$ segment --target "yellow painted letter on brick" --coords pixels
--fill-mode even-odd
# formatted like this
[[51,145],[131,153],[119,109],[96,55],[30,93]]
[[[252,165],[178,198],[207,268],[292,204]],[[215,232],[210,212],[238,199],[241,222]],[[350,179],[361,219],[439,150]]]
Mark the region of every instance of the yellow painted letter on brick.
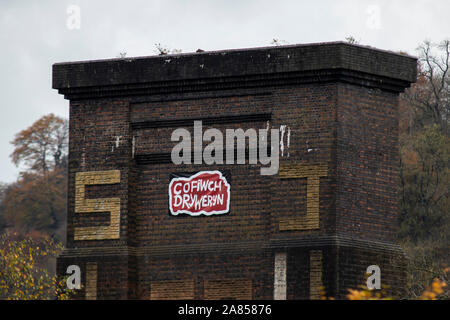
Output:
[[319,164],[311,164],[307,165],[299,164],[284,165],[280,167],[280,171],[279,173],[280,179],[301,178],[307,178],[307,205],[306,215],[301,217],[295,217],[279,221],[279,231],[296,230],[306,230],[319,229],[319,203],[320,205],[319,193],[320,177],[326,177],[328,168],[327,165]]
[[110,222],[109,226],[81,227],[76,227],[74,231],[74,240],[95,240],[118,239],[120,238],[120,198],[111,198],[85,199],[85,185],[92,185],[113,184],[120,183],[120,170],[111,170],[109,171],[102,171],[80,172],[76,173],[75,192],[75,213],[83,213],[110,212]]

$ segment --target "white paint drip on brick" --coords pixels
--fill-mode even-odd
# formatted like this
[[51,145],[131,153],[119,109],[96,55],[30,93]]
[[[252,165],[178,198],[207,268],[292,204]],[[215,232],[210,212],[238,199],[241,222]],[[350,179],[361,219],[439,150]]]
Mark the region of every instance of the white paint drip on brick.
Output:
[[281,125],[280,128],[281,135],[280,140],[280,145],[281,155],[283,158],[284,154],[284,136],[286,128],[286,125]]
[[287,156],[288,158],[290,154],[289,153],[290,141],[291,131],[290,127],[288,127],[287,140]]
[[120,144],[120,138],[121,140],[122,136],[116,136],[116,143],[115,141],[116,145],[116,148],[118,148]]

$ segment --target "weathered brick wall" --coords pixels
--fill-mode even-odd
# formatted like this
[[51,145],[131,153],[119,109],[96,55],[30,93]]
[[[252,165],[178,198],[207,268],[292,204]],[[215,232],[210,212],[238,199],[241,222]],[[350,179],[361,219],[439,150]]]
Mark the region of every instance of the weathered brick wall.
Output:
[[404,256],[400,251],[381,250],[362,248],[341,247],[338,252],[338,273],[337,277],[340,283],[339,290],[334,296],[343,299],[349,293],[347,288],[360,288],[361,285],[365,285],[367,277],[366,272],[367,267],[371,265],[376,265],[380,267],[381,273],[381,282],[382,288],[386,291],[388,295],[394,296],[400,298],[404,297],[405,290],[406,268],[406,260]]
[[[127,237],[128,177],[131,147],[129,115],[128,108],[128,102],[123,100],[112,100],[104,99],[103,101],[95,100],[96,101],[71,102],[70,110],[69,149],[69,166],[68,231],[67,238],[69,247],[74,247],[76,229],[82,227],[78,220],[83,218],[87,221],[82,226],[91,226],[90,220],[95,220],[98,216],[93,212],[101,212],[101,205],[105,205],[105,198],[109,199],[109,208],[104,207],[104,212],[109,212],[110,219],[117,215],[115,207],[120,203],[120,234],[109,235],[105,233],[97,239],[102,241],[101,237],[110,239],[102,245],[125,245]],[[85,239],[77,239],[77,246],[96,246],[99,242],[86,235]],[[80,190],[84,186],[86,195],[96,200],[83,200]],[[95,188],[97,192],[89,192],[91,185]]]
[[[193,252],[189,254],[168,254],[164,252],[153,253],[152,258],[146,257],[141,258],[138,267],[138,276],[140,280],[138,296],[142,298],[151,298],[155,295],[152,291],[152,284],[157,283],[162,287],[166,282],[169,286],[172,281],[180,281],[184,283],[188,281],[193,281],[193,291],[188,293],[196,299],[228,298],[243,299],[271,299],[273,294],[272,284],[273,277],[267,276],[273,272],[273,258],[270,252],[260,251],[255,248],[247,249],[244,253],[220,253],[211,252],[199,254]],[[166,292],[166,298],[174,299],[179,294],[178,290],[171,294]],[[186,296],[188,291],[183,291]]]
[[[200,118],[214,110],[214,116],[220,117],[261,112],[272,113],[271,119],[266,121],[204,126],[205,130],[212,126],[222,131],[225,138],[225,128],[253,128],[257,129],[286,127],[289,132],[289,146],[287,142],[288,138],[284,137],[284,150],[280,160],[280,171],[278,176],[260,176],[260,165],[215,165],[214,169],[231,171],[232,189],[231,214],[214,217],[173,217],[167,214],[168,199],[167,186],[171,173],[210,170],[211,166],[201,165],[178,165],[158,163],[142,164],[136,167],[136,189],[134,202],[138,222],[135,235],[139,244],[181,244],[186,243],[261,240],[267,239],[269,231],[272,237],[283,236],[280,231],[296,231],[333,233],[335,227],[333,184],[332,186],[335,140],[335,85],[305,85],[281,90],[274,88],[265,89],[272,94],[230,98],[189,100],[185,101],[150,103],[145,106],[140,102],[138,110],[132,105],[132,119],[135,112],[140,114],[139,122],[151,119],[155,121],[165,119],[170,115],[170,119]],[[169,142],[171,132],[178,127],[173,126],[166,128],[133,130],[136,157],[151,153],[169,153],[176,142]],[[321,204],[321,227],[319,231],[319,200]],[[187,234],[183,233],[187,226],[194,232]],[[288,236],[296,236],[303,233],[289,232]],[[160,116],[162,105],[168,111]],[[291,214],[294,207],[298,213],[297,217]],[[193,127],[185,127],[191,131]]]
[[189,279],[187,280],[163,281],[152,281],[150,284],[150,299],[155,300],[189,300],[194,299],[194,286],[195,284],[193,279]]
[[65,275],[67,266],[72,265],[78,265],[81,270],[81,281],[82,289],[75,291],[74,299],[87,299],[91,300],[100,299],[125,299],[133,297],[133,287],[129,282],[129,275],[133,265],[128,263],[128,257],[119,255],[112,250],[109,253],[104,251],[102,253],[85,251],[73,254],[66,252],[66,254],[58,259],[57,270],[58,274]]
[[[54,66],[54,86],[70,100],[68,248],[58,260],[58,272],[62,275],[69,264],[79,264],[82,270],[84,288],[76,297],[91,299],[139,298],[148,299],[213,299],[225,298],[248,299],[318,299],[323,286],[328,295],[344,297],[347,287],[361,285],[367,265],[378,264],[382,268],[382,282],[399,288],[404,280],[404,261],[394,239],[397,209],[396,194],[398,167],[397,95],[415,79],[415,59],[386,52],[342,43],[331,43],[157,57],[60,64]],[[169,141],[173,129],[184,127],[192,133],[194,120],[203,120],[203,130],[214,127],[225,133],[226,128],[279,129],[281,134],[280,169],[276,176],[260,175],[261,165],[173,165],[170,159],[171,148],[177,143]],[[229,171],[231,188],[230,213],[207,217],[170,216],[168,205],[168,187],[171,173],[196,172],[204,170]]]
[[340,85],[338,93],[337,122],[337,177],[336,222],[337,232],[341,234],[350,234],[355,237],[382,241],[393,242],[396,233],[398,205],[399,165],[398,138],[398,96],[393,93],[351,85]]
[[[69,179],[68,212],[67,243],[68,248],[98,247],[100,242],[102,247],[116,247],[127,246],[128,190],[128,178],[131,143],[129,133],[129,121],[128,102],[123,100],[113,100],[105,99],[92,101],[72,102],[70,106]],[[82,273],[89,272],[86,268],[86,263],[96,263],[97,267],[96,294],[97,298],[127,298],[128,276],[127,259],[108,256],[102,254],[95,256],[90,253],[90,257],[80,255],[66,258],[68,262],[63,265],[74,264],[82,266]],[[83,283],[86,293],[86,298],[93,298],[93,284],[88,282],[84,277]],[[65,273],[64,266],[59,266],[60,273]]]
[[280,153],[280,167],[278,175],[271,177],[271,186],[272,190],[270,208],[272,219],[272,239],[290,238],[313,234],[333,234],[335,229],[333,172],[335,155],[336,84],[311,84],[276,90],[274,105],[274,126],[286,125],[290,131],[289,146],[282,156]]

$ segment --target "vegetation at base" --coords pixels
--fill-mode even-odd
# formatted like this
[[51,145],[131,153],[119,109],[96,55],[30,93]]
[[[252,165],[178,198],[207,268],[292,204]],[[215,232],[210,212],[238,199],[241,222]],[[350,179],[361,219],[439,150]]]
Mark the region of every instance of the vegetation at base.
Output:
[[0,299],[15,300],[44,300],[51,299],[66,300],[70,297],[71,291],[66,286],[66,279],[50,274],[47,266],[49,259],[53,261],[63,248],[62,245],[46,238],[41,239],[28,237],[23,238],[16,234],[6,232],[0,238]]

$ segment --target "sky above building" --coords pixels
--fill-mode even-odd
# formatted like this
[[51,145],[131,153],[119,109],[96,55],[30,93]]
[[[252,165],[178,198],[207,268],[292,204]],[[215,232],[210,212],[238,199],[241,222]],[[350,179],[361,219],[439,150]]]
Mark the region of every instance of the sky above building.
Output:
[[118,1],[106,0],[67,0],[49,1],[1,0],[0,5],[0,161],[0,182],[13,182],[21,170],[13,165],[10,158],[13,148],[10,142],[18,132],[28,127],[43,115],[51,113],[68,118],[69,102],[51,88],[51,65],[58,62],[113,58],[125,53],[127,57],[153,55],[157,53],[155,44],[172,49],[179,49],[183,52],[193,52],[200,48],[204,50],[216,50],[255,47],[271,45],[272,39],[278,39],[280,44],[290,44],[341,41],[351,36],[362,44],[393,51],[403,51],[417,56],[416,48],[424,40],[438,42],[450,38],[450,0],[374,0],[370,1],[358,0],[273,1],[261,0],[184,0],[145,1],[137,0]]

